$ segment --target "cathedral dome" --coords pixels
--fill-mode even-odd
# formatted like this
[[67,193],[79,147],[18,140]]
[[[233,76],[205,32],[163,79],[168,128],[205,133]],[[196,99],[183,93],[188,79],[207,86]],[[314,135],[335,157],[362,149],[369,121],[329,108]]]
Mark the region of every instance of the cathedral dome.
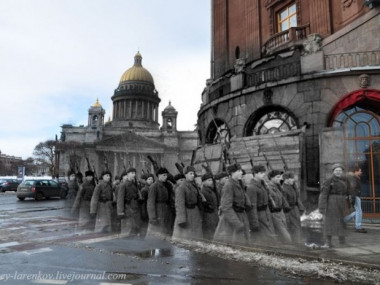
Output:
[[154,85],[154,81],[152,76],[150,72],[142,66],[142,57],[141,55],[138,51],[134,58],[134,65],[130,68],[124,72],[120,80],[120,84],[121,83],[128,81],[143,81],[148,82]]

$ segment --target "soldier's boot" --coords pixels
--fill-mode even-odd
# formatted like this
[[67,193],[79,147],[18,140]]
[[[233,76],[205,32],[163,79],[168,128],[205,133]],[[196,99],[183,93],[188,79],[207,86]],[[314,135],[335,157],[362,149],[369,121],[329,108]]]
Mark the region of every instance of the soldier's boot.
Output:
[[339,241],[340,245],[346,245],[346,240],[344,236],[339,236]]

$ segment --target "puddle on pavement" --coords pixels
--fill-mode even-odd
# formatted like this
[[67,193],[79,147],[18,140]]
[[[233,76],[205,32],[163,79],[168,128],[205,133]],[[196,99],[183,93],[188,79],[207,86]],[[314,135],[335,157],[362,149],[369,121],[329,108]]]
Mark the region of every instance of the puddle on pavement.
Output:
[[173,256],[173,252],[172,249],[151,249],[149,250],[137,252],[123,251],[119,251],[113,252],[114,254],[123,255],[132,255],[138,257],[142,259],[155,258],[166,257]]

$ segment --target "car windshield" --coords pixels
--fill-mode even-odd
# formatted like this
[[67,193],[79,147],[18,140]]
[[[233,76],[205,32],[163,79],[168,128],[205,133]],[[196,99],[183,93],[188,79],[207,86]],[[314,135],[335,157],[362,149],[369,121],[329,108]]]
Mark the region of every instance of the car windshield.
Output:
[[36,180],[24,180],[21,184],[21,186],[33,186],[33,185],[35,181]]

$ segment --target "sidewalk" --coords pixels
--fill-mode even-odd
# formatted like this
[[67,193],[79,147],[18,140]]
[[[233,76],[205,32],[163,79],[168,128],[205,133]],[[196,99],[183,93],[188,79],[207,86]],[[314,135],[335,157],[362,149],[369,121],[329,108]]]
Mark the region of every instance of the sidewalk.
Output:
[[329,249],[321,248],[317,248],[315,249],[300,245],[301,246],[287,245],[283,244],[264,248],[267,252],[272,251],[285,256],[296,257],[300,257],[308,259],[326,259],[332,262],[374,269],[380,269],[380,224],[363,224],[363,227],[369,232],[365,233],[356,233],[353,224],[349,224],[347,227],[348,234],[346,238],[346,245],[340,245],[337,237],[333,237],[332,241],[333,247]]

